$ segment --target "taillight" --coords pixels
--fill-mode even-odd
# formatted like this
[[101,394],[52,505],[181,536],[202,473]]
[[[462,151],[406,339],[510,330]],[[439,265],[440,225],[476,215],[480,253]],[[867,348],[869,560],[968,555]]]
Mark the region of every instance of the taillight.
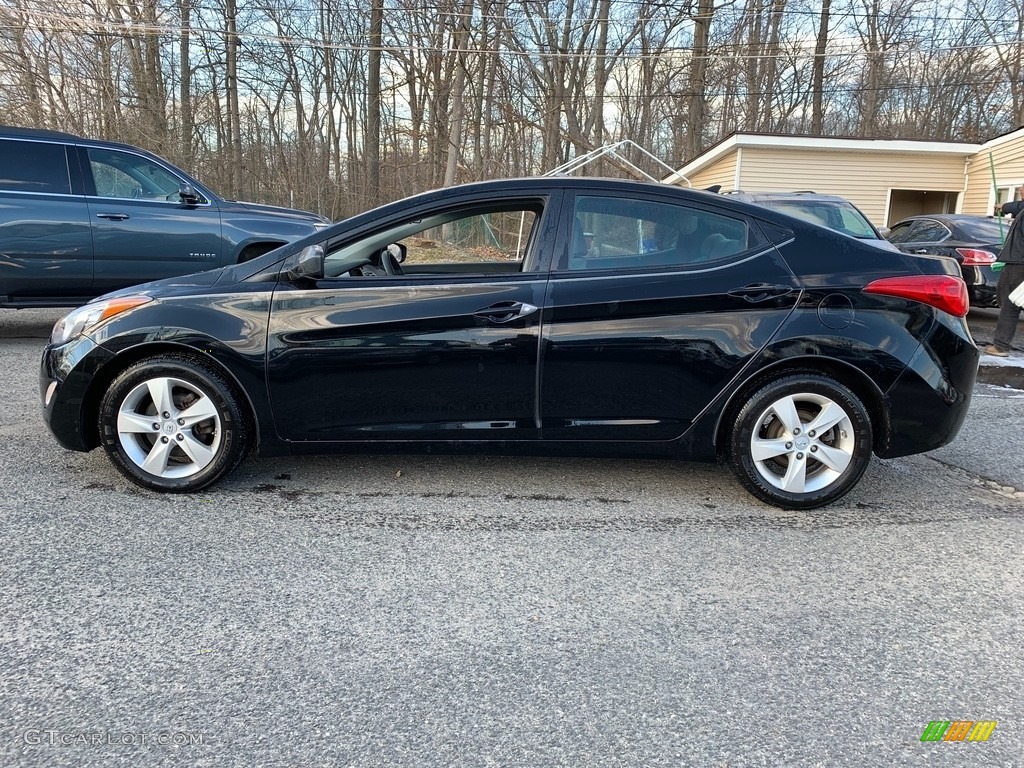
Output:
[[969,309],[969,296],[966,285],[961,278],[950,276],[921,275],[923,276],[905,276],[884,278],[871,282],[863,290],[868,293],[886,295],[921,302],[958,317],[964,317]]
[[989,265],[995,262],[997,258],[996,255],[989,251],[975,248],[956,248],[956,251],[964,258],[963,265],[968,266],[980,266]]

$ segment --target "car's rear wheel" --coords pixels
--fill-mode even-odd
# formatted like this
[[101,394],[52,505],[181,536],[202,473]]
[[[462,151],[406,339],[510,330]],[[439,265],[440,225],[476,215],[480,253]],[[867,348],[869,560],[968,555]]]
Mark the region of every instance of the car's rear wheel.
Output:
[[102,443],[113,464],[128,478],[141,486],[160,491],[185,492],[198,490],[218,480],[237,466],[248,450],[249,432],[247,415],[229,381],[220,373],[196,358],[184,355],[165,355],[144,360],[123,371],[110,385],[101,403],[99,425]]
[[729,456],[734,471],[745,488],[762,501],[787,509],[807,509],[826,505],[842,497],[856,485],[870,461],[872,441],[871,421],[866,409],[856,394],[835,380],[819,374],[803,373],[783,376],[760,387],[735,414],[730,433]]

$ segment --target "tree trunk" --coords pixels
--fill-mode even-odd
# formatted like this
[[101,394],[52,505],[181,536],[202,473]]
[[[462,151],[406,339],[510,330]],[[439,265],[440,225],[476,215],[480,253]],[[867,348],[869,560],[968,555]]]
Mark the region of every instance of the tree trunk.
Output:
[[831,0],[822,0],[822,6],[815,50],[812,75],[812,90],[813,96],[811,134],[816,135],[821,135],[823,131],[823,102],[825,59],[829,35],[830,10]]
[[451,103],[451,117],[448,135],[447,155],[443,186],[450,186],[456,183],[458,164],[461,153],[464,112],[464,96],[468,55],[466,50],[469,42],[469,24],[473,6],[473,0],[464,0],[459,12],[458,25],[453,41],[456,49],[455,56],[455,79],[452,90]]
[[180,120],[179,133],[179,153],[184,169],[193,171],[193,151],[192,147],[194,124],[193,110],[191,96],[190,32],[191,22],[191,8],[192,0],[179,0],[179,8],[182,31],[179,43],[180,76],[179,89]]
[[366,162],[367,185],[366,194],[371,207],[379,203],[381,198],[380,179],[381,85],[383,0],[373,0],[371,7],[368,61],[367,88],[367,109],[366,132],[364,143]]
[[687,113],[686,160],[696,156],[703,147],[703,132],[706,116],[706,92],[710,31],[714,9],[714,0],[698,0],[697,13],[694,23],[694,38],[688,82],[689,105]]
[[227,107],[226,122],[228,149],[228,177],[231,196],[238,197],[241,191],[241,167],[242,157],[237,59],[238,41],[236,26],[236,0],[225,0],[226,42],[226,59],[225,86]]

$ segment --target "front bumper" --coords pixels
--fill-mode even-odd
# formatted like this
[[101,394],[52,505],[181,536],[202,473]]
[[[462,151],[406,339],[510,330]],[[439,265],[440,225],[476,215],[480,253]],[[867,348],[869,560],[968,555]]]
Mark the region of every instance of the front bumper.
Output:
[[86,336],[81,336],[65,344],[59,345],[49,345],[43,350],[40,368],[40,392],[44,422],[61,446],[71,450],[88,451],[98,445],[96,425],[89,422],[87,414],[91,412],[90,389],[96,373],[113,355]]

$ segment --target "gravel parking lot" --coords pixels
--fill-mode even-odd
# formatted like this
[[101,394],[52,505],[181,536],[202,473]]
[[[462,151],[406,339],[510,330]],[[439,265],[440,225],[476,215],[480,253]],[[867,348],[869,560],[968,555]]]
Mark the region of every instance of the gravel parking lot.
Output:
[[[835,507],[803,513],[785,512],[754,502],[725,468],[660,461],[420,456],[350,456],[300,459],[250,459],[224,483],[196,496],[163,496],[130,487],[99,452],[77,455],[58,448],[39,416],[37,366],[43,340],[62,311],[31,310],[0,316],[0,368],[6,399],[0,414],[0,513],[6,543],[0,551],[0,697],[4,711],[0,766],[281,765],[421,766],[721,766],[1018,765],[1024,751],[1022,618],[1024,482],[1024,391],[979,384],[969,422],[957,442],[929,455],[873,463],[859,487]],[[994,720],[999,724],[985,743],[921,743],[921,733],[934,720]]]

